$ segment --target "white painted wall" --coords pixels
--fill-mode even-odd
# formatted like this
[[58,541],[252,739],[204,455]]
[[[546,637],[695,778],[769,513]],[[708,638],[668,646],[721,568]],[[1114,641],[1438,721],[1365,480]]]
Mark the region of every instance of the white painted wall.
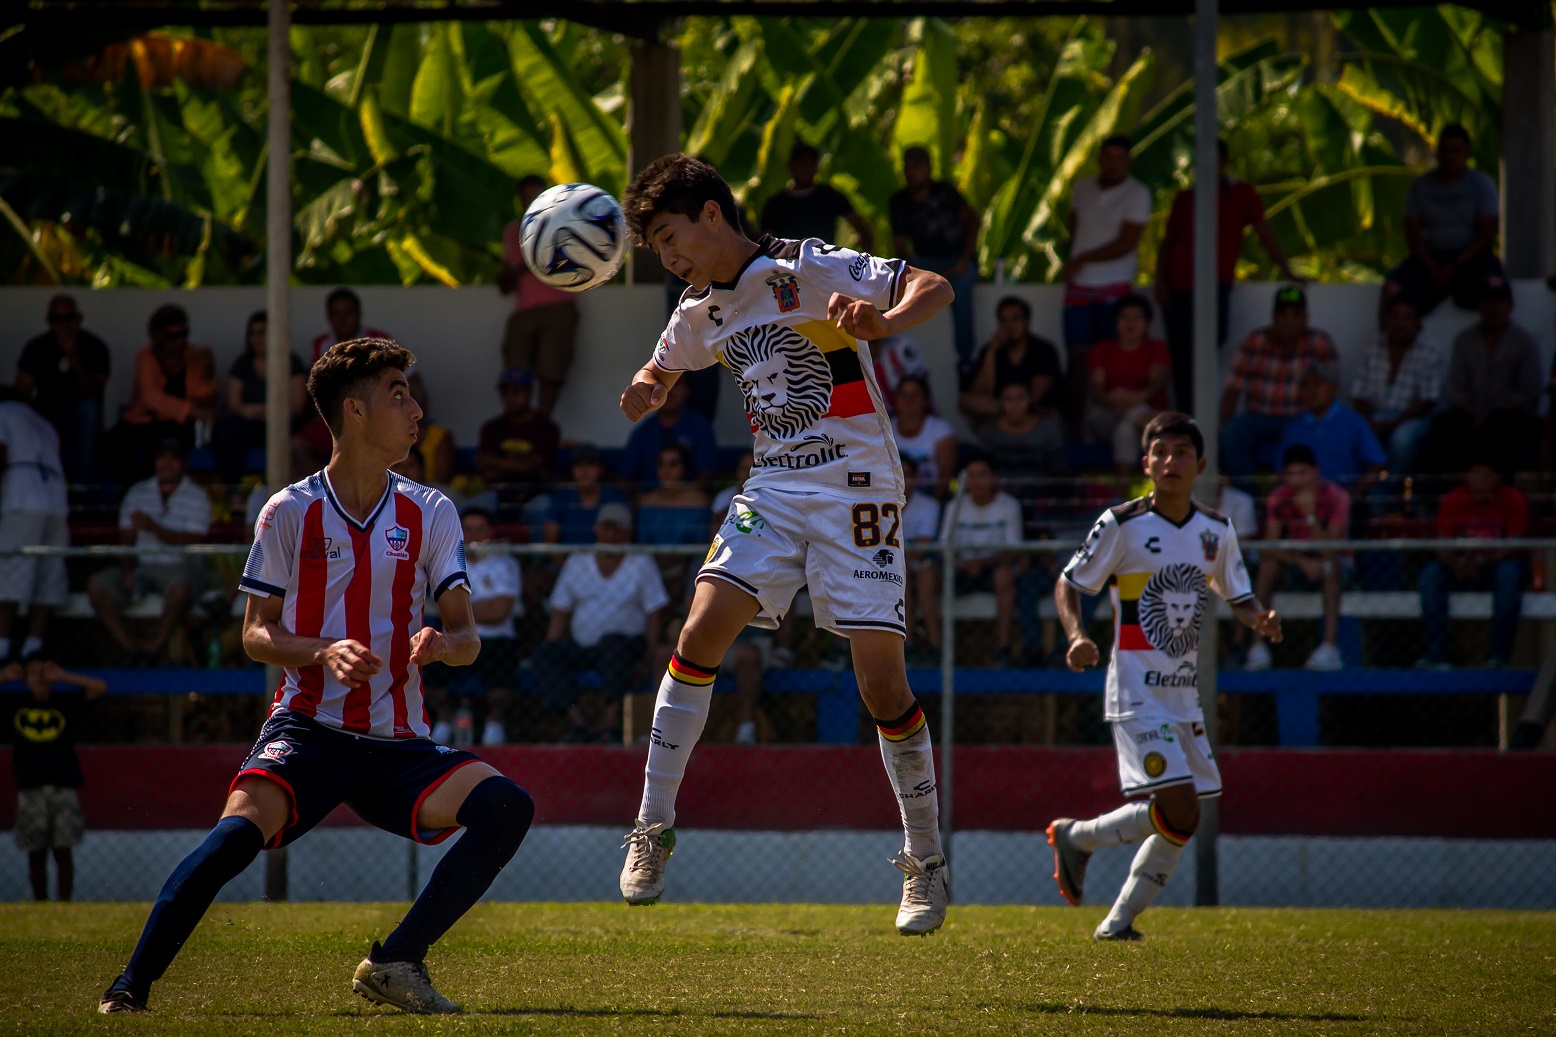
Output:
[[[388,331],[419,356],[436,419],[450,427],[460,445],[474,445],[480,424],[499,410],[495,381],[499,371],[502,328],[511,303],[492,288],[378,287],[360,287],[365,323]],[[579,296],[582,314],[577,358],[555,414],[565,438],[608,446],[623,445],[632,428],[615,405],[622,387],[651,351],[664,322],[664,295],[658,286],[607,286]],[[108,389],[110,415],[129,397],[134,352],[146,342],[146,318],[162,302],[176,301],[190,313],[192,341],[213,346],[222,373],[239,353],[248,313],[264,306],[264,287],[153,291],[130,289],[74,292],[85,317],[84,326],[105,340],[114,352],[114,371]],[[1347,380],[1361,349],[1374,339],[1376,285],[1313,285],[1309,293],[1312,322],[1332,334],[1346,363]],[[0,288],[0,378],[8,380],[25,341],[46,329],[44,317],[50,288]],[[1060,286],[983,284],[977,291],[980,338],[991,330],[993,306],[1005,294],[1018,294],[1033,303],[1035,332],[1061,344]],[[1516,318],[1540,341],[1546,369],[1556,348],[1556,297],[1539,281],[1515,282]],[[939,389],[942,411],[952,410],[949,394],[955,383],[949,316],[943,314],[914,332],[931,361],[932,381]],[[1233,293],[1226,358],[1246,332],[1268,321],[1275,282],[1242,285]],[[295,288],[292,321],[294,349],[305,356],[313,337],[326,329],[323,304],[329,288]],[[749,435],[732,380],[721,387],[717,431],[722,445],[745,444]],[[1428,332],[1445,348],[1473,316],[1444,303],[1427,321]]]

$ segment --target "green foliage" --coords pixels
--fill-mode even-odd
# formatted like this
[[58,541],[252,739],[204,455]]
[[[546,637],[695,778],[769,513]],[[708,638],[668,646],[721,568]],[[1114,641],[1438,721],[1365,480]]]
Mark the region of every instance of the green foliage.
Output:
[[[1123,132],[1134,139],[1135,174],[1153,189],[1156,213],[1142,249],[1150,255],[1174,192],[1192,182],[1193,82],[1160,83],[1158,54],[1117,53],[1100,20],[688,18],[680,27],[686,148],[715,162],[752,215],[786,181],[787,150],[799,138],[822,148],[822,175],[844,191],[885,242],[887,201],[900,182],[900,152],[912,143],[929,147],[937,175],[954,181],[984,215],[977,258],[983,274],[1042,280],[1055,276],[1068,250],[1068,197],[1106,135]],[[628,178],[625,120],[629,47],[625,40],[565,22],[436,22],[385,27],[295,26],[292,142],[295,276],[302,282],[482,283],[496,276],[501,226],[514,216],[513,180],[528,173],[593,182],[619,194]],[[11,215],[0,223],[0,275],[14,282],[38,279],[160,285],[253,282],[263,277],[266,117],[263,32],[215,30],[248,64],[236,87],[220,93],[187,84],[143,88],[131,65],[115,83],[81,83],[52,70],[0,95],[0,194]],[[1373,276],[1399,257],[1403,191],[1448,121],[1469,127],[1480,167],[1493,168],[1500,150],[1501,26],[1475,13],[1442,8],[1340,12],[1332,20],[1341,37],[1331,82],[1274,37],[1240,32],[1218,68],[1218,117],[1238,174],[1260,187],[1279,238],[1305,273],[1323,277]],[[1245,267],[1253,277],[1270,274],[1263,251],[1249,246]]]

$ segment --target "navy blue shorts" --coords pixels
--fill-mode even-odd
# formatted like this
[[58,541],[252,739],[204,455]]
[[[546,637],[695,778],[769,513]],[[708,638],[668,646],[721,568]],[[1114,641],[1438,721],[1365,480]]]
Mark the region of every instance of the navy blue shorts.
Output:
[[439,844],[457,829],[420,830],[414,820],[422,802],[457,769],[481,761],[472,753],[437,744],[426,738],[388,740],[360,737],[329,728],[311,719],[282,709],[267,719],[248,757],[234,779],[228,793],[247,775],[260,775],[278,783],[287,792],[291,802],[291,818],[265,848],[284,846],[313,828],[341,803],[373,826],[424,844]]

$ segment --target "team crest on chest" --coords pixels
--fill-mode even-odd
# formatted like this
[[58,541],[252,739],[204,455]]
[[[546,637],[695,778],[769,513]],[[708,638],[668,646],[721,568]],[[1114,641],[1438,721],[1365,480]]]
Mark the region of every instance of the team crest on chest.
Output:
[[1218,554],[1220,536],[1209,530],[1201,532],[1200,536],[1204,557],[1207,562],[1215,562]]
[[786,272],[780,272],[774,274],[766,279],[765,283],[771,287],[780,312],[786,313],[797,310],[800,306],[798,279],[793,275]]
[[406,548],[409,540],[409,530],[405,527],[397,524],[383,531],[388,548],[385,556],[404,560],[409,558]]

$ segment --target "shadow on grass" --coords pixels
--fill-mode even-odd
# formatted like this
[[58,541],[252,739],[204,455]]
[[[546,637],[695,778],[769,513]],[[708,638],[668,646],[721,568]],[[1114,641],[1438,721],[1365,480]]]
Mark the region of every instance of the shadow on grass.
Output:
[[1285,1012],[1264,1010],[1250,1011],[1212,1007],[1133,1008],[1080,1004],[1037,1003],[990,1006],[1011,1010],[1043,1014],[1068,1015],[1131,1016],[1228,1021],[1258,1020],[1265,1021],[1344,1022],[1366,1022],[1370,1017],[1358,1014]]
[[[637,1018],[660,1019],[705,1017],[722,1019],[783,1020],[820,1019],[819,1014],[803,1012],[773,1012],[732,1010],[703,1012],[695,1011],[616,1008],[590,1008],[563,1005],[550,1007],[527,1007],[467,1008],[461,1015],[468,1016],[595,1018]],[[338,1017],[359,1017],[372,1014],[399,1015],[393,1008],[380,1013],[376,1013],[371,1009],[337,1009],[332,1013]]]

